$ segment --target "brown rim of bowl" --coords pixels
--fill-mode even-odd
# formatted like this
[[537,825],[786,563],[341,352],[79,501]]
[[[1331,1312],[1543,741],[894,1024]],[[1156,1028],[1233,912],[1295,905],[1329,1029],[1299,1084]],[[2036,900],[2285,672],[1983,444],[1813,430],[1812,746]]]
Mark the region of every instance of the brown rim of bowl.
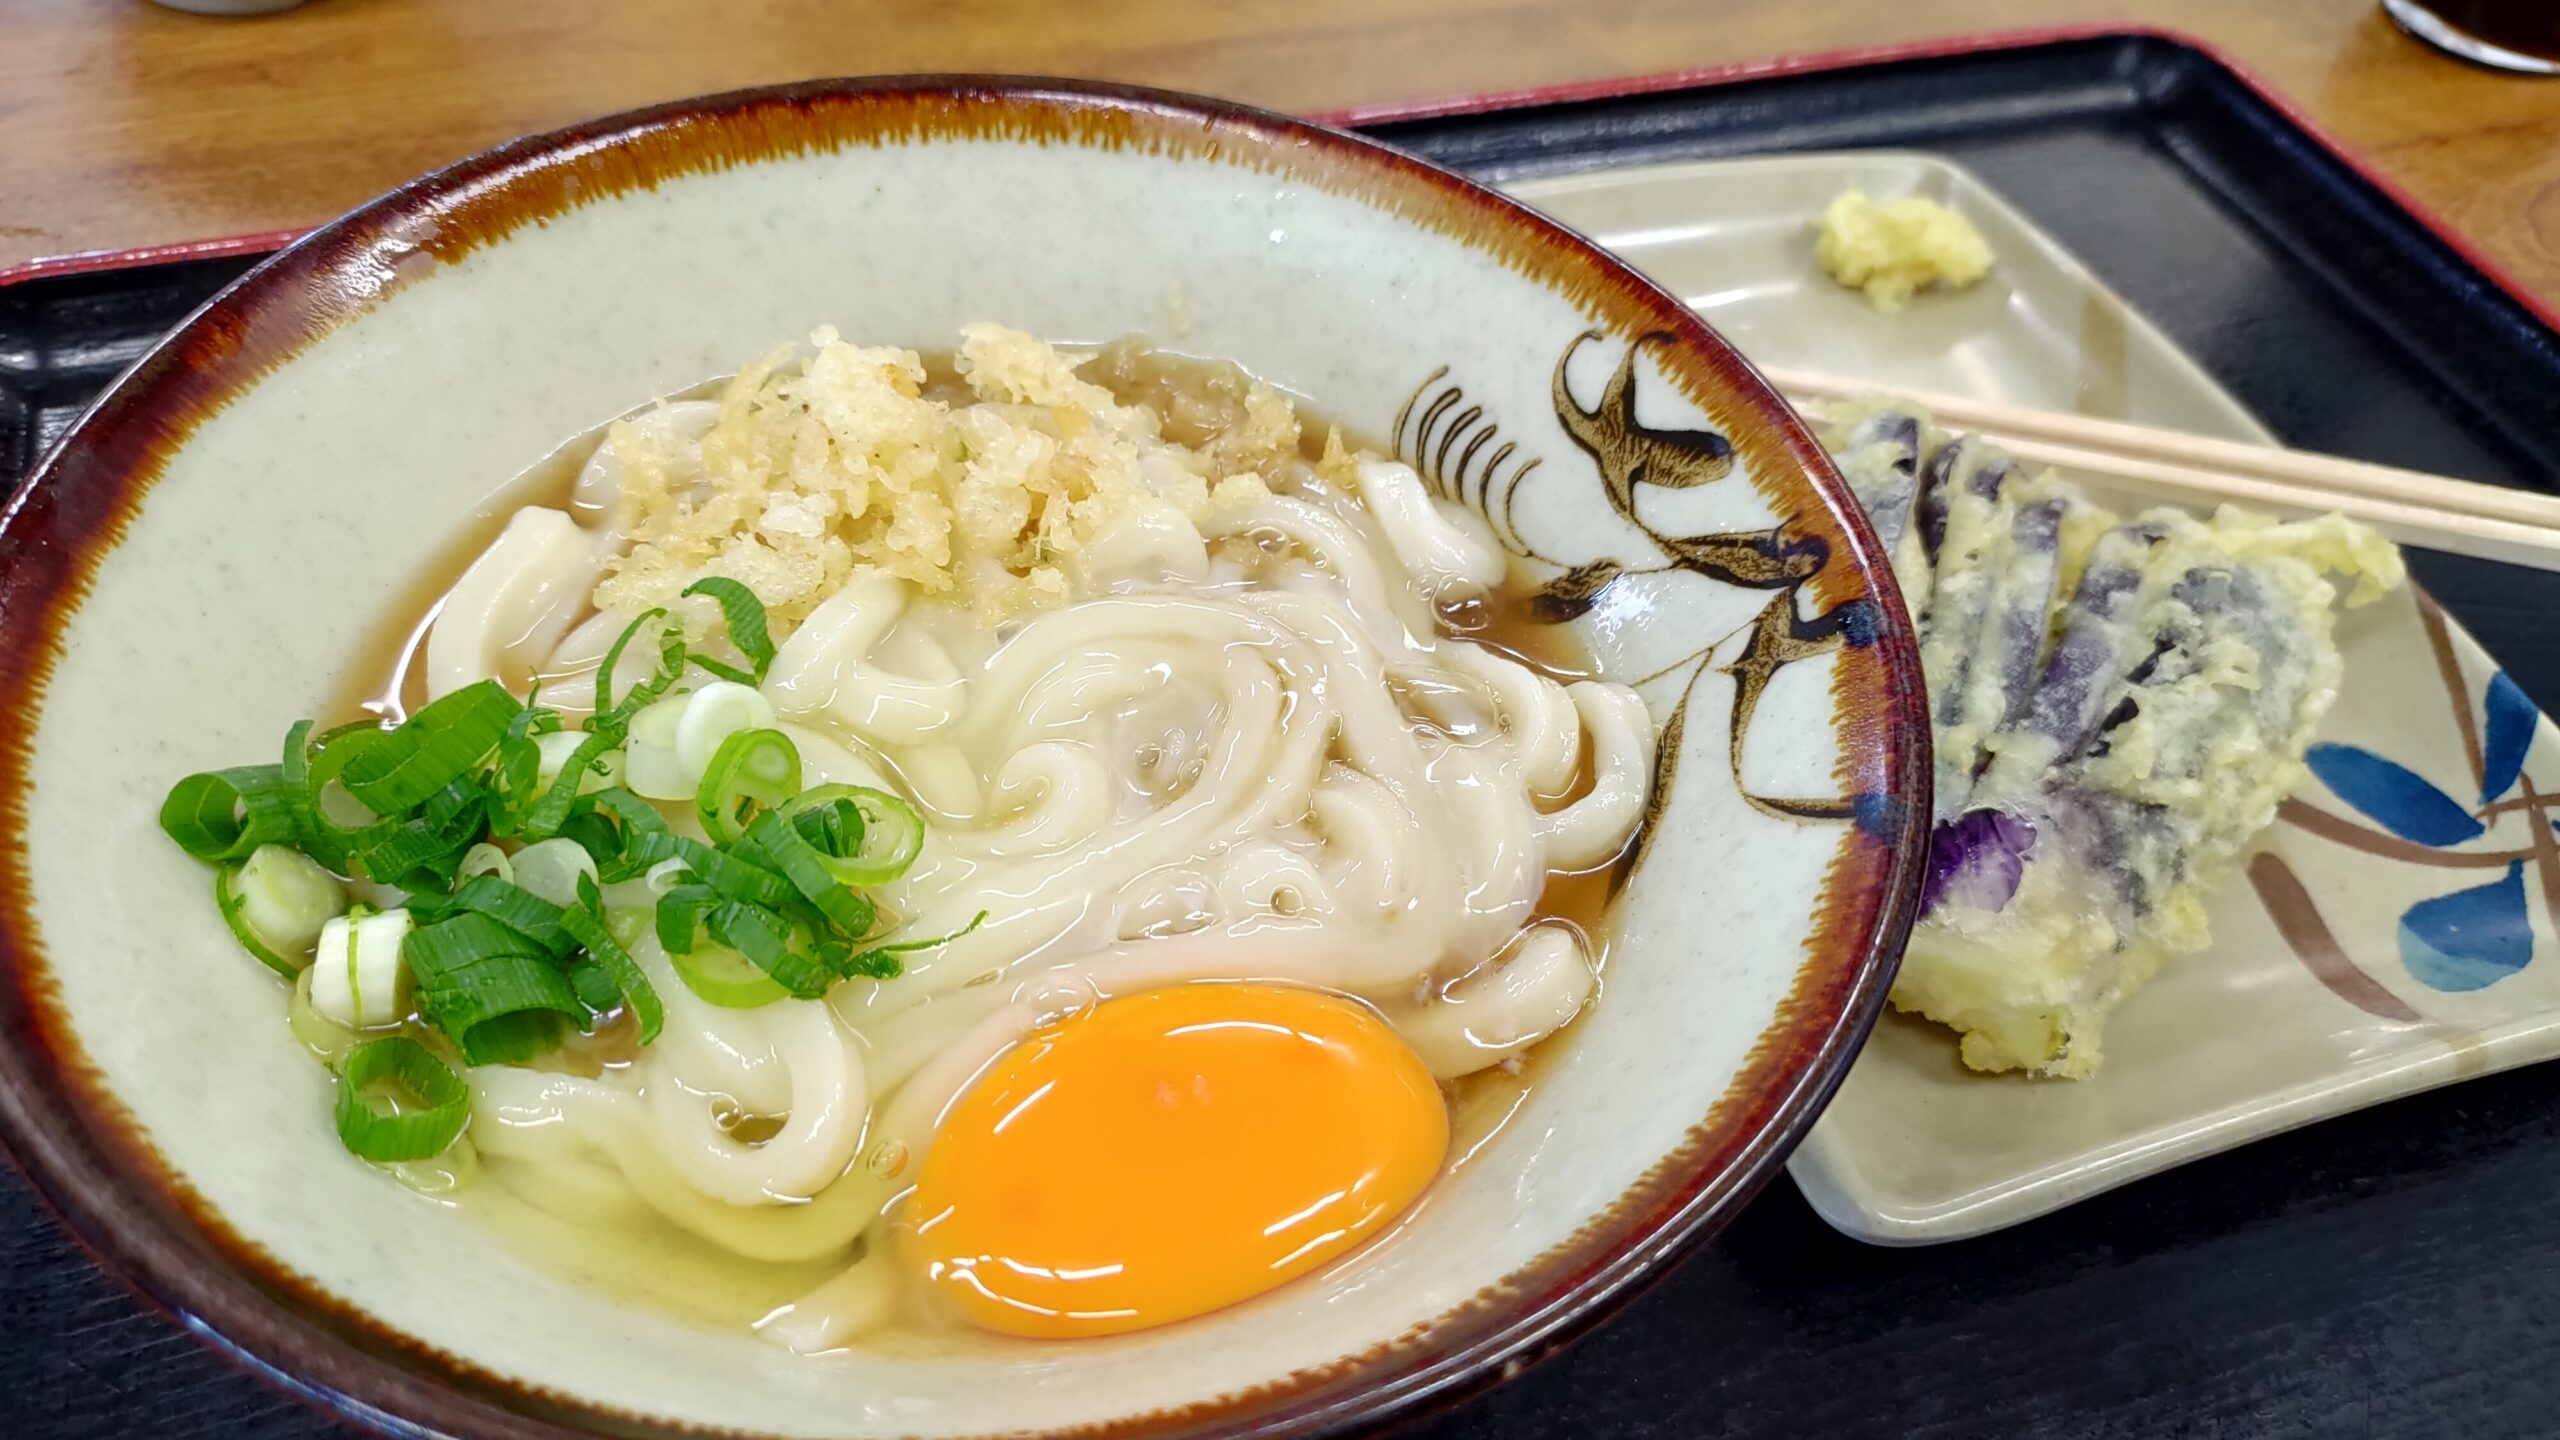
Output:
[[[826,130],[837,108],[874,115],[876,144],[968,131],[963,112],[1004,133],[1105,143],[1189,144],[1234,164],[1261,159],[1327,189],[1352,192],[1557,284],[1568,271],[1586,309],[1672,336],[1656,353],[1688,383],[1711,374],[1806,477],[1879,615],[1872,648],[1885,705],[1863,737],[1884,801],[1841,849],[1795,989],[1731,1086],[1677,1148],[1575,1236],[1398,1342],[1199,1404],[1080,1428],[1084,1435],[1326,1435],[1456,1400],[1553,1353],[1705,1239],[1772,1177],[1841,1079],[1880,1010],[1915,910],[1929,812],[1929,735],[1914,633],[1863,513],[1801,422],[1735,351],[1676,300],[1575,233],[1462,177],[1355,135],[1220,101],[1149,89],[1022,77],[924,75],[810,82],[673,102],[514,141],[408,184],[315,231],[225,288],[97,399],[0,514],[0,834],[23,836],[30,735],[62,627],[158,473],[196,424],[278,364],[400,283],[386,260],[421,248],[444,260],[604,192],[864,138]],[[386,1435],[724,1435],[525,1386],[423,1345],[309,1285],[231,1228],[161,1163],[69,1034],[40,955],[18,839],[0,875],[0,1141],[74,1236],[119,1278],[261,1378]]]

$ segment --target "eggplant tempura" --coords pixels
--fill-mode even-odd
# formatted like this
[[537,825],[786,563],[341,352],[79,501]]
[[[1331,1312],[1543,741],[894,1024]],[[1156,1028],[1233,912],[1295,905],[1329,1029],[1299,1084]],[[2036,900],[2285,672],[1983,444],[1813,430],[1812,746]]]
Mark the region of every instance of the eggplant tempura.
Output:
[[1968,1067],[2079,1078],[2096,1069],[2106,1015],[2168,957],[2208,942],[2204,897],[2273,820],[2278,804],[2307,774],[2303,757],[2338,690],[2340,658],[2332,637],[2333,576],[2359,605],[2403,580],[2401,559],[2387,540],[2338,515],[2287,524],[2226,506],[2209,520],[2164,507],[2121,520],[2049,473],[2031,473],[1983,439],[1945,434],[1911,406],[1871,401],[1843,410],[1825,437],[1887,550],[1918,630],[1936,748],[1933,852],[1922,907],[1891,1001],[1959,1030]]

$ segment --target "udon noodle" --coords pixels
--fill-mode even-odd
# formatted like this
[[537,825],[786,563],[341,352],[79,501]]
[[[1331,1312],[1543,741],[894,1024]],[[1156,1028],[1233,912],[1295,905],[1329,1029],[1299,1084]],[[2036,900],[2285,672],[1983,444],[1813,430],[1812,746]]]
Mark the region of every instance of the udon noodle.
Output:
[[[705,1002],[645,928],[628,946],[665,1005],[655,1043],[468,1068],[472,1142],[489,1175],[531,1204],[584,1226],[661,1218],[746,1261],[842,1264],[841,1272],[766,1319],[763,1334],[802,1352],[843,1345],[910,1305],[889,1230],[955,1096],[1036,1026],[1108,999],[1190,981],[1276,981],[1353,996],[1376,1010],[1443,1082],[1508,1062],[1573,1019],[1596,989],[1589,938],[1538,910],[1550,875],[1601,867],[1623,850],[1644,809],[1655,737],[1641,702],[1622,685],[1558,679],[1445,623],[1503,586],[1508,558],[1477,518],[1430,494],[1410,467],[1374,455],[1296,447],[1295,422],[1256,455],[1219,447],[1287,405],[1231,369],[1180,366],[1124,345],[1065,383],[1061,368],[1012,379],[983,344],[963,388],[906,360],[916,402],[952,413],[974,456],[1045,434],[1062,455],[1090,423],[1132,464],[1076,494],[1043,494],[997,543],[973,542],[963,514],[947,555],[896,543],[897,516],[866,533],[789,483],[788,456],[763,469],[770,491],[691,569],[648,540],[735,498],[716,476],[741,473],[723,414],[778,400],[821,415],[827,397],[758,369],[719,399],[672,399],[637,414],[584,462],[570,505],[522,507],[443,598],[417,661],[428,699],[492,678],[577,718],[592,706],[596,670],[647,601],[704,623],[709,602],[672,598],[699,574],[732,574],[765,595],[777,650],[757,692],[800,755],[805,785],[863,785],[907,797],[927,822],[916,863],[873,893],[893,939],[959,936],[906,955],[901,973],[744,1010]],[[852,548],[775,581],[794,547],[742,548],[814,509]],[[635,724],[626,763],[635,788],[650,763],[701,771],[692,738]],[[609,888],[606,902],[644,906],[675,879],[669,866]],[[851,351],[825,335],[803,369],[813,377]]]

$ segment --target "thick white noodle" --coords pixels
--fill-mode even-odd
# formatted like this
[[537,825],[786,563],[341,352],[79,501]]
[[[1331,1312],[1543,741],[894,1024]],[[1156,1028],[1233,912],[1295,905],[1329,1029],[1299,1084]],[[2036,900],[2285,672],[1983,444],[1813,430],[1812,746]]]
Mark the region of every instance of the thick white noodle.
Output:
[[444,597],[426,644],[426,688],[431,700],[487,678],[515,683],[549,655],[576,618],[585,611],[606,559],[595,534],[583,529],[564,511],[529,505],[515,512],[500,535]]
[[[901,938],[977,930],[908,957],[902,975],[743,1011],[708,1005],[685,987],[652,936],[633,948],[668,1009],[663,1035],[634,1060],[592,1080],[495,1066],[474,1070],[475,1139],[494,1174],[538,1203],[575,1217],[657,1215],[752,1260],[861,1255],[839,1278],[766,1319],[762,1333],[797,1350],[828,1349],[897,1313],[899,1286],[886,1223],[952,1102],[987,1065],[1041,1022],[1114,996],[1196,979],[1267,979],[1327,987],[1371,1000],[1443,1078],[1504,1062],[1571,1021],[1598,983],[1577,932],[1533,919],[1547,874],[1604,863],[1641,819],[1653,767],[1653,727],[1631,690],[1594,681],[1562,685],[1499,653],[1435,634],[1431,601],[1483,592],[1503,577],[1500,549],[1399,464],[1363,461],[1365,509],[1309,472],[1194,523],[1169,505],[1134,509],[1081,556],[1070,602],[997,630],[882,573],[862,571],[779,641],[762,693],[801,752],[804,784],[855,783],[903,792],[932,818],[919,863],[876,895]],[[509,664],[555,677],[589,675],[630,618],[556,606],[542,566],[593,585],[594,534],[528,512],[455,592],[472,600],[445,651],[470,679]],[[610,515],[627,460],[601,452],[580,480],[579,503]],[[707,410],[670,406],[632,422],[653,437],[698,438]],[[558,696],[583,711],[593,684],[577,680]],[[640,900],[676,876],[631,882]]]
[[1455,503],[1434,500],[1412,467],[1373,456],[1363,456],[1356,462],[1362,497],[1398,561],[1410,577],[1434,598],[1463,598],[1481,594],[1500,582],[1506,570],[1506,556],[1476,518]]

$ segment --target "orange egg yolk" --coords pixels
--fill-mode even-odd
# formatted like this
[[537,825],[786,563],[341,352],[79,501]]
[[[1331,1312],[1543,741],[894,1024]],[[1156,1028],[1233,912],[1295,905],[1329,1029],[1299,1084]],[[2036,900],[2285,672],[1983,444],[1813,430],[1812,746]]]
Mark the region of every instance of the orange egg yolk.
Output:
[[1320,991],[1259,984],[1193,983],[1115,999],[1034,1032],[959,1098],[927,1154],[912,1198],[906,1240],[930,1287],[985,1329],[1031,1337],[1075,1337],[1127,1331],[1193,1317],[1271,1289],[1357,1246],[1410,1205],[1440,1168],[1449,1140],[1444,1099],[1419,1057],[1371,1010]]

